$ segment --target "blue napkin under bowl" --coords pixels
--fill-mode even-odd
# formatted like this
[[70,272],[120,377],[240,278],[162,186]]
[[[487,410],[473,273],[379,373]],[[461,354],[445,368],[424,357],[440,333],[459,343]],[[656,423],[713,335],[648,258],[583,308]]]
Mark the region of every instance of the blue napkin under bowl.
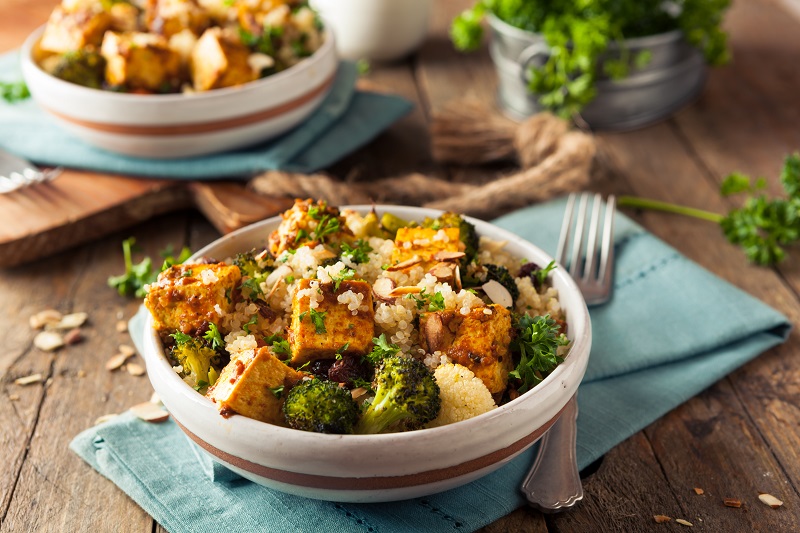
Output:
[[[243,149],[213,155],[172,160],[162,160],[135,158],[109,152],[88,144],[63,129],[31,99],[11,104],[0,100],[0,148],[39,164],[146,177],[202,180],[228,178],[249,178],[268,169],[308,173],[327,167],[371,140],[410,111],[414,106],[402,97],[356,90],[357,68],[353,63],[342,61],[331,91],[318,109],[300,125],[277,139]],[[18,81],[22,79],[18,51],[0,55],[0,81]]]
[[[621,214],[617,214],[615,288],[611,303],[591,309],[593,344],[588,370],[579,389],[578,462],[583,469],[615,446],[752,358],[787,339],[791,326],[786,317],[695,264]],[[368,531],[381,533],[415,531],[474,531],[526,504],[518,488],[536,453],[535,446],[496,472],[456,489],[419,499],[381,504],[344,504],[306,499],[270,490],[243,479],[199,454],[172,421],[151,425],[127,413],[78,435],[71,444],[72,450],[125,491],[170,532],[261,531]],[[565,204],[561,200],[515,212],[494,222],[553,253]],[[130,329],[136,343],[142,338],[142,314],[131,320]]]

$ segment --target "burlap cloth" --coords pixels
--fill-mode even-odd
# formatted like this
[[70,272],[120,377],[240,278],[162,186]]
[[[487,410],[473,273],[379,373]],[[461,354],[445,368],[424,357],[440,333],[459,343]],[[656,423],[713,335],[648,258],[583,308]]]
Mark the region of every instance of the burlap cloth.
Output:
[[276,171],[267,172],[253,179],[249,185],[258,193],[271,196],[308,197],[325,200],[334,205],[384,203],[424,206],[482,217],[491,217],[503,212],[584,188],[588,185],[593,160],[597,151],[594,139],[590,134],[571,130],[568,123],[548,113],[540,113],[518,125],[507,120],[475,101],[459,101],[447,106],[434,116],[431,124],[432,154],[436,161],[469,165],[513,158],[518,162],[519,170],[509,174],[502,174],[483,184],[458,183],[416,173],[373,181],[347,182],[322,174],[305,175]]

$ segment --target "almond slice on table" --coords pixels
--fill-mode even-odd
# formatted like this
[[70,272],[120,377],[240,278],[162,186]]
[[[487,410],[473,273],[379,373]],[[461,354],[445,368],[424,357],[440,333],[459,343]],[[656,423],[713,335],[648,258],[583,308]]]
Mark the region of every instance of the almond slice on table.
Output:
[[64,339],[60,334],[54,331],[43,331],[34,336],[33,344],[42,351],[51,352],[56,350],[64,345]]
[[140,365],[136,363],[128,363],[126,366],[128,373],[133,376],[143,376],[146,372],[145,368]]
[[783,505],[783,501],[780,500],[774,496],[770,494],[766,493],[760,493],[759,496],[759,500],[763,503],[775,509],[779,508]]
[[654,521],[657,523],[664,523],[672,520],[670,517],[665,515],[654,515]]
[[116,370],[122,367],[125,363],[131,356],[122,353],[118,353],[110,358],[105,364],[105,368],[110,371]]
[[93,425],[98,425],[109,421],[115,418],[120,415],[115,413],[111,413],[109,414],[101,415],[100,417],[96,418]]
[[14,383],[18,385],[24,386],[36,383],[39,383],[43,381],[43,377],[41,373],[36,373],[31,375],[15,379]]
[[134,347],[130,346],[130,345],[123,344],[118,346],[119,353],[128,357],[135,355],[136,351]]
[[153,423],[158,423],[166,421],[169,417],[169,413],[150,401],[148,401],[136,405],[130,408],[134,415],[142,420]]
[[690,522],[686,520],[678,518],[679,519],[675,519],[675,522],[685,526],[692,527],[693,527],[693,524]]
[[742,504],[741,500],[734,498],[724,498],[723,500],[723,504],[727,507],[739,508],[743,505]]
[[127,322],[123,320],[119,320],[116,324],[115,328],[117,332],[122,333],[127,332],[128,330],[128,326]]
[[64,345],[73,345],[79,343],[83,340],[83,335],[80,328],[73,328],[66,333],[63,338]]
[[62,316],[61,320],[55,323],[49,323],[45,324],[45,329],[58,330],[68,330],[78,328],[84,324],[88,318],[88,314],[84,312],[78,312],[65,315]]
[[701,488],[696,488],[698,487],[694,488],[694,492],[698,495],[702,495],[704,494],[704,490]]
[[29,318],[29,324],[32,329],[42,329],[46,324],[57,323],[62,320],[62,314],[54,309],[46,309],[36,313]]

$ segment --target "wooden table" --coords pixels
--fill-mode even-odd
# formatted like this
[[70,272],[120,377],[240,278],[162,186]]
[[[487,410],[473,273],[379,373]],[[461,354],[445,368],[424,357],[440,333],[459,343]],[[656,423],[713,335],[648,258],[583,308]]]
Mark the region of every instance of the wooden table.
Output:
[[[102,414],[120,412],[151,397],[148,379],[105,370],[102,364],[129,338],[115,330],[115,323],[132,315],[138,303],[123,299],[106,286],[106,278],[122,271],[120,241],[133,234],[147,254],[154,256],[167,245],[201,247],[219,235],[197,212],[183,211],[162,216],[42,261],[0,272],[0,459],[0,531],[149,531],[161,528],[127,496],[66,449],[70,440]],[[800,531],[800,338],[795,331],[787,343],[764,354],[610,451],[584,478],[586,499],[571,512],[549,517],[524,508],[488,527],[485,531],[673,531],[684,526],[654,523],[653,515],[662,514],[691,521],[696,529],[712,531]],[[594,189],[632,194],[724,212],[735,205],[718,194],[720,178],[735,170],[768,177],[770,192],[780,193],[777,175],[784,156],[800,146],[800,23],[776,0],[738,0],[725,21],[731,34],[732,64],[712,71],[701,99],[666,122],[634,132],[598,135],[601,150]],[[355,169],[365,177],[379,177],[421,170],[452,179],[467,179],[490,171],[437,166],[429,156],[427,124],[432,112],[451,99],[470,95],[491,101],[496,81],[486,50],[466,57],[455,54],[445,36],[449,19],[470,2],[438,0],[430,38],[416,57],[401,64],[373,66],[369,79],[418,103],[415,111],[367,147],[336,165],[332,172],[342,176]],[[711,271],[786,314],[796,324],[800,315],[800,250],[776,270],[752,267],[713,224],[655,213],[636,216],[644,226]],[[85,342],[53,354],[34,349],[27,317],[46,307],[90,313]],[[0,0],[0,51],[18,46],[29,31],[46,20],[53,0]],[[758,502],[759,491],[773,493],[786,503],[776,511]],[[23,387],[12,383],[16,378],[42,372],[47,382]],[[722,498],[739,498],[743,508],[724,507]]]

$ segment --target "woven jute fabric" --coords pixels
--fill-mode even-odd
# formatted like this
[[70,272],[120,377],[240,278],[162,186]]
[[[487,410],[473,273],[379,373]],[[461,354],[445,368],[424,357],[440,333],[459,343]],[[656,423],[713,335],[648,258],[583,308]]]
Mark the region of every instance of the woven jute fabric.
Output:
[[517,126],[477,102],[461,101],[444,107],[431,122],[432,154],[437,161],[464,165],[481,164],[499,160],[515,159],[520,167],[516,171],[499,175],[481,185],[455,182],[416,173],[373,181],[346,182],[324,174],[307,175],[278,171],[267,172],[251,180],[251,187],[258,193],[271,196],[309,197],[324,200],[334,205],[375,203],[388,203],[425,206],[481,217],[491,217],[512,209],[543,201],[562,194],[585,188],[589,183],[592,164],[597,150],[593,136],[570,128],[567,122],[549,113],[538,113]]

